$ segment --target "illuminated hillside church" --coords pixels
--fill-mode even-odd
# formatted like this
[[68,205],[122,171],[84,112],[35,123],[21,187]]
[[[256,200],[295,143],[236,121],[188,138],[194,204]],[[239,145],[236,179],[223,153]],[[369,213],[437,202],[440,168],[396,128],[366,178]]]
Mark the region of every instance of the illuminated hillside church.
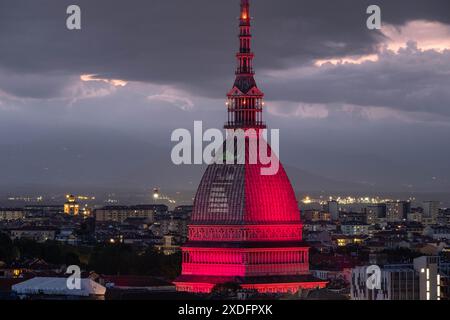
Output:
[[[277,173],[273,175],[261,175],[261,169],[265,166],[258,161],[254,164],[249,159],[249,153],[246,149],[245,164],[213,164],[209,165],[202,179],[195,198],[193,211],[189,228],[189,239],[182,249],[182,274],[175,282],[178,291],[205,293],[211,292],[215,285],[228,282],[238,283],[243,289],[255,289],[262,293],[294,293],[302,289],[324,287],[327,283],[313,278],[309,272],[309,262],[308,249],[302,241],[302,226],[298,206],[292,186],[281,164]],[[234,86],[227,96],[228,119],[224,127],[229,130],[251,130],[257,133],[247,135],[246,145],[250,144],[253,138],[259,145],[267,143],[261,134],[266,125],[262,122],[263,99],[264,95],[258,88],[254,79],[253,64],[254,55],[251,50],[251,22],[249,0],[241,0],[240,31],[240,49],[236,56],[238,64]]]

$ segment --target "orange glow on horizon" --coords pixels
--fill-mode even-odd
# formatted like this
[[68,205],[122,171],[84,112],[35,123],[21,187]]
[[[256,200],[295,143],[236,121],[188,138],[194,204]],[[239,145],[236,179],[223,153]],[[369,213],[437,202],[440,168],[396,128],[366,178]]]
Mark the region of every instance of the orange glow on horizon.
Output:
[[108,83],[116,87],[124,87],[128,84],[127,81],[126,81],[119,79],[109,79],[96,77],[98,76],[94,74],[82,74],[84,75],[80,75],[80,80],[84,82],[94,81],[98,81]]

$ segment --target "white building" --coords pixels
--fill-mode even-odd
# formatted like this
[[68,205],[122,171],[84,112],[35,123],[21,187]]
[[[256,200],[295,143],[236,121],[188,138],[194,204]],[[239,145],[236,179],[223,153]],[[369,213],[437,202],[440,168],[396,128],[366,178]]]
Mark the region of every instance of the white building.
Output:
[[347,282],[348,284],[351,281],[352,269],[348,268],[342,268],[344,269],[339,271],[325,270],[310,270],[311,274],[315,277],[322,280],[343,280]]
[[413,264],[393,265],[387,265],[380,269],[380,274],[376,276],[380,278],[380,287],[372,289],[368,286],[368,278],[372,276],[372,273],[368,273],[369,266],[357,267],[352,269],[351,290],[351,300],[440,300],[442,283],[441,279],[448,276],[450,268],[450,264],[446,264],[440,263],[439,257],[427,256],[415,258]]
[[351,223],[345,223],[341,225],[341,231],[343,235],[350,236],[369,235],[369,231],[370,225],[361,223],[349,222]]
[[106,291],[105,287],[88,278],[79,279],[81,283],[80,289],[69,289],[67,282],[68,278],[44,277],[36,277],[12,286],[12,291],[20,295],[47,295],[70,296],[78,296],[82,297],[97,296],[103,296]]

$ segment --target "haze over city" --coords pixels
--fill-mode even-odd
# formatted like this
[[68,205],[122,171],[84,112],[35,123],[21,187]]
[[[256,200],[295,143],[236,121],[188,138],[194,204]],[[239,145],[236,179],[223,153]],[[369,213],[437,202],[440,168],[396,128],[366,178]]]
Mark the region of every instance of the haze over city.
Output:
[[[78,1],[83,8],[83,29],[79,32],[70,32],[64,28],[64,12],[70,1],[44,1],[34,2],[20,0],[0,3],[0,172],[0,191],[4,196],[50,192],[94,192],[98,190],[128,190],[144,192],[156,186],[171,192],[181,191],[194,192],[200,180],[204,166],[172,166],[170,159],[170,133],[177,128],[192,129],[194,120],[203,120],[205,127],[221,128],[225,117],[225,94],[233,78],[234,59],[231,49],[237,46],[235,30],[229,27],[237,20],[236,1],[118,1]],[[448,141],[450,134],[450,77],[450,4],[444,0],[418,1],[378,1],[383,10],[383,29],[367,30],[365,11],[370,1],[309,1],[285,0],[280,7],[268,0],[258,0],[254,10],[255,68],[260,86],[266,94],[265,118],[271,128],[279,128],[281,137],[281,158],[297,192],[414,192],[448,193],[450,189],[450,149]]]

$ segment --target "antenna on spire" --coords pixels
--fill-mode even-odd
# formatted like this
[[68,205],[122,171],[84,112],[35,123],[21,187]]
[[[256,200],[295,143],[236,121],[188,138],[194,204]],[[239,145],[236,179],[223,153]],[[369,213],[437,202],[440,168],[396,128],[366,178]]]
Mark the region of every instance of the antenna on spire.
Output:
[[249,24],[250,22],[250,9],[249,0],[241,0],[241,16],[240,14],[241,25]]
[[264,103],[263,101],[264,93],[258,89],[254,78],[253,63],[254,54],[251,49],[251,43],[252,39],[251,30],[251,26],[250,5],[249,0],[241,0],[240,21],[240,27],[239,40],[240,44],[238,53],[236,54],[237,62],[236,77],[234,85],[232,89],[227,95],[227,100],[226,104],[228,111],[228,120],[224,127],[227,129],[238,129],[249,128],[264,129],[265,125],[262,119],[262,114]]

